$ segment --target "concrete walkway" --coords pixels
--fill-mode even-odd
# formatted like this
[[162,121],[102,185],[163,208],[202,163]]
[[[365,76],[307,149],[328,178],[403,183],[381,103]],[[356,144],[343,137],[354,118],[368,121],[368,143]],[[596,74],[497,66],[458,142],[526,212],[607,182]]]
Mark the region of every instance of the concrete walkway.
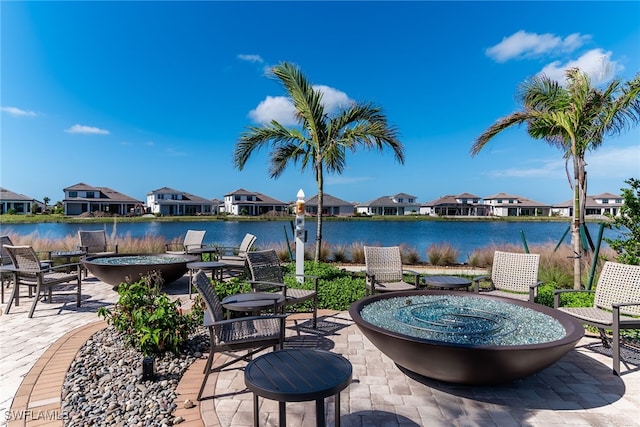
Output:
[[[638,352],[630,350],[624,353],[634,363],[623,368],[623,376],[617,377],[611,374],[611,357],[605,354],[597,339],[588,337],[582,340],[575,349],[554,365],[527,379],[497,387],[473,387],[450,385],[415,376],[401,370],[362,336],[346,312],[324,312],[317,331],[309,328],[309,322],[300,317],[288,321],[286,345],[325,349],[342,354],[353,364],[353,382],[341,395],[341,422],[343,426],[536,426],[563,425],[596,426],[640,426],[640,361]],[[9,314],[0,314],[0,382],[0,423],[10,426],[61,425],[60,392],[66,371],[80,346],[97,330],[105,326],[96,316],[97,307],[112,304],[118,296],[109,286],[91,278],[83,282],[83,307],[77,309],[72,298],[63,303],[39,304],[32,319],[26,318],[30,302],[27,297]],[[201,358],[189,368],[179,385],[176,416],[184,420],[180,426],[253,426],[251,395],[245,388],[241,363],[217,375],[210,375],[202,402],[195,401],[205,360]],[[292,426],[315,426],[315,407],[313,402],[287,403],[288,424]],[[277,402],[260,399],[260,421],[262,426],[274,426],[278,424]],[[189,305],[186,289],[186,277],[168,287],[167,291]],[[329,425],[334,425],[333,398],[328,398],[325,403]],[[195,403],[194,408],[185,408],[184,401],[189,399]]]

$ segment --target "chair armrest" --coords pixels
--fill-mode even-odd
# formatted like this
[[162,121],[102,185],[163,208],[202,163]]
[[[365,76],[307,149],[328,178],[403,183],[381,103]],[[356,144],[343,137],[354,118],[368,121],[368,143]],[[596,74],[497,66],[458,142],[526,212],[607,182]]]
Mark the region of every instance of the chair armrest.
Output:
[[283,283],[274,282],[262,281],[246,281],[251,285],[252,291],[256,292],[256,286],[254,285],[265,285],[276,288],[280,288],[283,293],[286,299],[286,291],[287,285]]
[[209,316],[205,316],[204,322],[203,326],[207,327],[218,326],[226,324],[231,324],[241,322],[253,321],[263,319],[271,319],[273,318],[286,319],[287,315],[285,314],[274,314],[270,315],[252,316],[234,318],[215,321]]
[[554,308],[558,308],[560,305],[559,306],[560,300],[560,295],[561,293],[572,292],[576,293],[577,292],[582,292],[591,293],[595,292],[595,290],[591,290],[565,289],[561,289],[557,290],[554,290]]
[[631,306],[640,305],[640,301],[636,302],[618,303],[612,303],[612,308],[618,308],[622,307]]
[[411,270],[404,270],[403,268],[402,273],[404,276],[405,274],[414,276],[414,284],[417,289],[419,286],[419,282],[421,275],[421,274],[415,271]]
[[481,276],[478,276],[472,279],[474,285],[474,289],[475,293],[479,293],[479,285],[481,281],[490,280],[491,280],[491,276],[485,275]]

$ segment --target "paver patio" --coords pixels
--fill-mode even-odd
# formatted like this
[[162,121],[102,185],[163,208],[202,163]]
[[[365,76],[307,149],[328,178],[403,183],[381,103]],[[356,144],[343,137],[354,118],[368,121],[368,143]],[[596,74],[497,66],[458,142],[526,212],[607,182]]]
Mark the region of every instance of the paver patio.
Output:
[[[301,317],[288,321],[286,346],[300,346],[325,349],[343,354],[353,364],[353,382],[341,394],[342,426],[474,426],[546,426],[550,425],[611,426],[640,426],[640,360],[638,351],[628,350],[625,354],[634,363],[623,367],[623,376],[617,377],[611,374],[611,358],[604,353],[598,339],[586,337],[569,353],[554,365],[526,379],[505,385],[492,387],[471,387],[446,384],[416,376],[402,370],[363,337],[346,312],[322,312],[318,330],[311,329],[307,320]],[[33,319],[27,319],[28,299],[8,314],[0,315],[1,350],[0,367],[0,425],[62,425],[62,420],[42,419],[57,415],[60,419],[60,392],[66,369],[85,340],[105,324],[96,317],[97,307],[115,303],[118,295],[108,286],[91,277],[83,282],[83,306],[77,309],[72,298],[65,303],[39,304]],[[205,359],[200,359],[190,367],[180,383],[176,415],[184,419],[182,426],[253,426],[251,395],[244,386],[242,363],[209,378],[202,402],[195,401]],[[315,426],[315,407],[313,402],[287,403],[288,424],[292,426]],[[277,426],[277,402],[260,399],[260,425]],[[188,305],[185,278],[167,287],[168,292]],[[325,401],[329,425],[334,423],[333,398]],[[191,410],[183,407],[187,398],[196,404]],[[25,414],[42,417],[36,420],[26,420]]]

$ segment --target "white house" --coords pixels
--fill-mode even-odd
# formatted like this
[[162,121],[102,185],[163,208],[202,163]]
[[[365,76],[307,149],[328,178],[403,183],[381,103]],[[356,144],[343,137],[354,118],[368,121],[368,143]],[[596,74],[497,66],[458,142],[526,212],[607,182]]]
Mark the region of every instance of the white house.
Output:
[[[614,216],[620,215],[620,208],[624,203],[622,196],[609,193],[603,193],[598,195],[592,196],[587,195],[585,203],[586,215],[591,216],[601,216],[607,213]],[[555,205],[554,205],[552,209],[553,214],[564,217],[572,217],[573,213],[573,200],[571,199]]]
[[16,193],[4,188],[0,188],[0,214],[5,214],[11,211],[17,214],[24,214],[31,213],[33,205],[41,209],[44,207],[44,203],[22,194]]
[[161,188],[147,193],[147,200],[146,205],[149,213],[171,216],[194,215],[207,215],[216,214],[218,210],[218,205],[211,200],[185,192],[166,187]]
[[79,183],[70,187],[63,189],[65,196],[63,201],[65,215],[79,215],[83,213],[94,213],[98,212],[110,215],[122,215],[141,214],[144,209],[143,202],[121,193],[106,187],[94,187],[83,183]]
[[491,196],[484,197],[484,203],[489,209],[488,214],[494,216],[549,216],[551,211],[551,206],[528,199],[518,195],[512,195],[504,193],[499,193]]
[[416,201],[416,197],[405,193],[399,193],[393,196],[383,196],[368,202],[357,205],[356,210],[358,214],[373,215],[389,215],[400,216],[405,215],[418,214],[420,210],[420,206]]
[[269,215],[275,215],[280,216],[288,214],[288,204],[257,192],[252,192],[241,188],[230,193],[224,195],[224,209],[225,213],[233,215],[246,215],[250,216]]
[[[348,202],[326,193],[323,193],[323,215],[336,216],[352,216],[354,213],[354,203]],[[312,215],[317,215],[318,211],[317,194],[305,200],[305,213]]]
[[485,216],[489,215],[489,208],[482,203],[482,198],[478,196],[468,193],[462,193],[458,195],[446,195],[427,203],[420,205],[420,214],[424,215],[441,216]]

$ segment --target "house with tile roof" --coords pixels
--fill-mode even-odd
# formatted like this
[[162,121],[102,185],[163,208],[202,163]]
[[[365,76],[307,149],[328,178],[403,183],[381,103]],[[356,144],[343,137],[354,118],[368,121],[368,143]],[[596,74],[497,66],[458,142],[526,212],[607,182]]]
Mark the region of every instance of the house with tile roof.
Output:
[[[605,213],[615,216],[620,215],[620,209],[624,203],[623,196],[610,193],[602,193],[597,195],[587,195],[585,203],[586,215],[589,216],[604,216]],[[572,217],[573,213],[573,200],[571,199],[552,206],[552,214],[564,217]]]
[[271,215],[279,216],[288,215],[289,211],[289,204],[278,200],[258,192],[252,192],[242,188],[224,195],[224,209],[227,214],[236,215],[246,215],[250,216]]
[[63,189],[65,197],[62,201],[65,215],[80,215],[84,213],[99,213],[109,215],[118,215],[122,216],[127,215],[140,214],[144,213],[144,206],[143,202],[127,195],[118,192],[107,187],[96,187],[83,183],[79,183]]
[[[323,197],[323,215],[332,216],[353,216],[354,212],[355,204],[338,198],[324,192]],[[317,193],[316,195],[306,199],[305,202],[305,212],[310,215],[318,215],[318,210]]]
[[148,212],[158,215],[172,216],[195,215],[209,215],[216,214],[218,210],[218,206],[213,201],[193,194],[167,187],[163,187],[147,193],[147,199],[146,204]]
[[485,216],[489,215],[489,209],[482,201],[481,197],[468,193],[462,193],[458,195],[446,195],[432,201],[425,203],[420,206],[420,214],[424,215],[439,216]]
[[420,205],[416,201],[416,197],[405,193],[399,193],[392,196],[383,196],[365,203],[360,204],[356,206],[356,211],[358,214],[371,215],[390,215],[397,216],[418,214],[420,210]]
[[26,214],[31,213],[34,207],[39,210],[44,209],[44,203],[25,195],[14,192],[4,188],[0,188],[0,214],[5,214],[9,212],[17,214]]
[[502,192],[491,196],[484,197],[484,204],[488,206],[489,210],[489,215],[496,216],[549,216],[551,211],[551,206],[517,195],[513,195]]

